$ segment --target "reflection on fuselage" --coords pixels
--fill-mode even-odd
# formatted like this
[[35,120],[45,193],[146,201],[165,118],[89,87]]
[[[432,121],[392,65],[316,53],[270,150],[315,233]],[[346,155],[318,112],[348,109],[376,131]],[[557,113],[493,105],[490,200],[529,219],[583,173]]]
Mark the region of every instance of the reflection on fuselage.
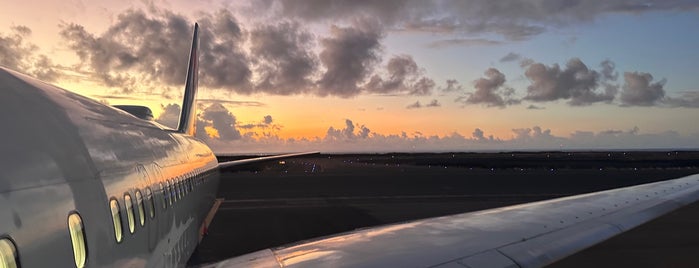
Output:
[[6,157],[0,163],[0,236],[10,237],[17,248],[21,267],[41,267],[72,266],[79,263],[79,256],[74,251],[69,224],[69,216],[76,211],[82,220],[86,250],[85,263],[89,266],[131,265],[162,266],[183,264],[194,249],[198,240],[200,226],[214,199],[218,180],[217,162],[214,155],[206,145],[190,136],[163,129],[159,126],[83,97],[57,88],[15,72],[0,68],[0,86],[3,90],[3,96],[0,100],[0,121],[5,123],[1,148]]

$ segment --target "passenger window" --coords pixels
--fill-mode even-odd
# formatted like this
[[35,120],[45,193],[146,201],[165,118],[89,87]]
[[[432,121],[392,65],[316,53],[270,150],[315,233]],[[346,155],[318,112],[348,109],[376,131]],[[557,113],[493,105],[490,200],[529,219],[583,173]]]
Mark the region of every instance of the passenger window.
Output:
[[122,241],[123,234],[122,233],[121,217],[119,205],[117,200],[113,198],[110,201],[110,208],[112,215],[115,234],[116,242],[119,243]]
[[143,202],[143,198],[141,193],[140,190],[136,190],[135,193],[137,209],[138,209],[139,221],[140,225],[143,226],[144,226],[145,222],[145,211]]
[[182,186],[182,182],[184,175],[180,177],[179,177],[177,181],[178,189],[178,193],[179,199],[182,199],[184,196],[184,190]]
[[87,259],[87,249],[85,239],[84,227],[80,215],[76,212],[72,212],[68,217],[68,225],[74,253],[74,257],[75,263],[77,268],[81,268],[84,267]]
[[170,189],[171,199],[174,201],[172,202],[177,201],[176,184],[176,180],[174,179],[169,181],[171,186]]
[[135,222],[134,218],[133,205],[131,197],[127,192],[125,195],[124,193],[124,201],[126,210],[129,232],[133,234],[135,230]]
[[158,185],[160,185],[161,192],[163,197],[163,206],[162,204],[163,209],[165,209],[167,208],[168,200],[168,195],[165,187],[163,183],[162,182]]
[[172,205],[174,200],[172,199],[174,198],[173,191],[173,187],[170,179],[166,181],[167,187],[168,203],[171,207]]
[[146,200],[149,212],[149,215],[151,219],[153,219],[155,215],[155,207],[153,195],[152,191],[150,187],[147,187],[146,190]]
[[14,244],[10,239],[6,238],[2,238],[0,241],[0,267],[15,268],[20,267],[16,248]]

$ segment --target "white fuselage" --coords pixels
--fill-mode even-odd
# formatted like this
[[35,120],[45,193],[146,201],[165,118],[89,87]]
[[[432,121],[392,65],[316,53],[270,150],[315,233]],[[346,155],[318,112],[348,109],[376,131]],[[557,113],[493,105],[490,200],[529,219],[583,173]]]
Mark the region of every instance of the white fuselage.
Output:
[[[163,128],[158,125],[89,99],[6,69],[0,67],[0,122],[0,150],[2,157],[0,164],[0,236],[13,240],[17,250],[21,267],[66,267],[75,266],[73,246],[68,228],[68,216],[75,212],[82,218],[86,248],[86,267],[117,266],[183,266],[198,243],[202,222],[214,200],[218,183],[218,163],[212,151],[202,142],[191,136]],[[110,200],[116,200],[120,214],[116,218],[120,221],[122,236],[119,243],[110,207]],[[131,209],[126,209],[127,199],[131,199]]]

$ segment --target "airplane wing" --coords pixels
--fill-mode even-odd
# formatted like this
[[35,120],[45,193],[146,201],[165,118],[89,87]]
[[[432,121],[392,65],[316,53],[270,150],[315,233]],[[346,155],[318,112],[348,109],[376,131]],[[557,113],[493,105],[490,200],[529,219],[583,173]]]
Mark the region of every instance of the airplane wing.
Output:
[[547,265],[686,205],[699,200],[699,174],[683,178],[562,198],[481,211],[413,221],[397,224],[368,228],[297,244],[259,251],[213,264],[208,267],[445,267],[539,267]]
[[228,161],[219,163],[219,169],[229,169],[233,167],[251,164],[270,161],[282,159],[286,158],[290,158],[309,155],[319,154],[319,152],[304,152],[302,153],[297,153],[277,155],[260,157],[249,158],[237,160]]

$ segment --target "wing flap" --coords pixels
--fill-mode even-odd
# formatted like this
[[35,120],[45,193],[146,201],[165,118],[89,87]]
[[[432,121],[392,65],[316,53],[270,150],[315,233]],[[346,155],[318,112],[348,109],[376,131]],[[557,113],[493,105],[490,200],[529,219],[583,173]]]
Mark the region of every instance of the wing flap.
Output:
[[539,267],[547,265],[681,207],[699,200],[699,174],[683,178],[569,197],[482,211],[428,219],[365,229],[304,243],[272,249],[273,257],[279,267],[371,267],[514,267]]

